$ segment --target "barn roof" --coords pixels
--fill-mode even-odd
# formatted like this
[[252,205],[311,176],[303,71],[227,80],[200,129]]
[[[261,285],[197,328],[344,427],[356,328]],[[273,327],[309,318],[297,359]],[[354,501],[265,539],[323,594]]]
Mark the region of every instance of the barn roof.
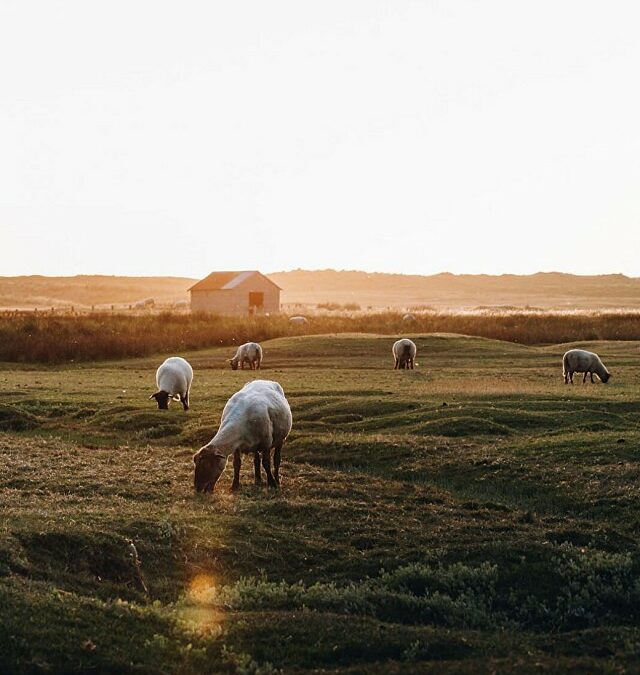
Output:
[[188,289],[189,291],[216,290],[231,290],[247,279],[256,274],[259,275],[281,290],[283,290],[270,279],[255,269],[250,271],[227,271],[213,272],[203,279]]

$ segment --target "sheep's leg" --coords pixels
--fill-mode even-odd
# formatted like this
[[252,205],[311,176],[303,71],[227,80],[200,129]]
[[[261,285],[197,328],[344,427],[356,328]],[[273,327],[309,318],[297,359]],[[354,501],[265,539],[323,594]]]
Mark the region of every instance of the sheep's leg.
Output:
[[261,471],[260,466],[260,453],[256,450],[254,453],[254,461],[255,485],[262,485]]
[[271,454],[270,449],[266,449],[262,451],[262,465],[267,475],[268,483],[269,487],[277,489],[278,485],[272,473],[271,468]]
[[591,372],[590,375],[591,383],[595,383],[593,377],[593,372]]
[[261,361],[259,358],[257,361],[256,369],[260,369],[261,367]]
[[409,361],[410,365],[410,369],[414,370],[414,361],[412,357]]
[[398,369],[399,367],[399,362],[398,358],[394,358],[394,369]]
[[241,456],[239,451],[237,449],[234,453],[233,463],[234,473],[234,477],[231,489],[233,491],[239,490],[240,480]]
[[274,452],[274,476],[277,484],[280,485],[279,475],[279,471],[281,460],[281,453],[282,445],[280,445],[275,447]]
[[589,374],[586,370],[583,376],[583,385],[586,381],[588,373]]
[[183,397],[181,394],[181,402],[185,411],[189,410],[189,393],[188,389],[186,393]]
[[571,384],[574,384],[573,378],[574,374],[574,371],[570,371],[569,373],[570,381]]

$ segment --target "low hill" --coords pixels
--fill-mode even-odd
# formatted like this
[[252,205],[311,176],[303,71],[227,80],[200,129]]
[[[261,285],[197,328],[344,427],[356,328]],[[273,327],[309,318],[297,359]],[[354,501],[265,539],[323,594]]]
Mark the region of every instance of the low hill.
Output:
[[326,270],[318,271],[295,270],[268,275],[285,290],[283,302],[314,303],[324,302],[357,303],[364,309],[369,306],[394,308],[427,306],[437,308],[473,308],[485,306],[530,306],[548,309],[635,308],[640,307],[640,278],[633,278],[620,274],[593,276],[580,276],[554,272],[529,275],[455,275],[447,273],[428,276]]
[[73,306],[128,305],[147,298],[152,298],[159,303],[166,304],[188,299],[187,289],[195,283],[194,279],[178,277],[136,277],[93,275],[82,275],[70,277],[52,277],[36,275],[32,276],[0,277],[0,307],[20,308]]
[[[268,275],[283,289],[282,300],[283,304],[356,303],[363,308],[402,308],[471,309],[481,307],[537,307],[547,309],[585,309],[640,308],[640,279],[617,274],[594,276],[579,276],[561,273],[541,273],[530,275],[455,275],[447,273],[429,276],[326,270],[313,271],[293,270]],[[82,307],[115,305],[124,306],[152,296],[159,305],[188,299],[187,290],[197,279],[181,277],[130,277],[82,275],[73,277],[52,277],[38,276],[0,277],[0,307],[25,308],[76,305]]]

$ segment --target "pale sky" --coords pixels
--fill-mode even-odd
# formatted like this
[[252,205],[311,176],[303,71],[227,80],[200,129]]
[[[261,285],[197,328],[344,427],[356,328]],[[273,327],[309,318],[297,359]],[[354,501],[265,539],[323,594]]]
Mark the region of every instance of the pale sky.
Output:
[[526,273],[555,270],[586,274],[618,272],[640,277],[640,4],[636,1],[393,0],[185,1],[0,0],[0,275],[87,273],[202,276],[215,269],[355,269],[409,273]]

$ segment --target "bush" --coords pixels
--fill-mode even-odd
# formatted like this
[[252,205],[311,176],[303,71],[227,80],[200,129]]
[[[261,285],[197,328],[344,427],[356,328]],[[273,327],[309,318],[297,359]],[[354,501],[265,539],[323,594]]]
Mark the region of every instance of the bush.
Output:
[[200,597],[204,603],[239,611],[281,611],[306,609],[341,614],[372,617],[385,622],[479,629],[520,626],[536,630],[567,630],[623,620],[637,622],[637,607],[640,600],[640,580],[630,555],[609,553],[562,544],[557,554],[551,558],[548,578],[553,581],[550,590],[532,586],[528,595],[523,596],[522,591],[527,586],[524,574],[515,585],[504,583],[498,566],[487,562],[474,566],[458,563],[448,565],[413,563],[389,572],[382,571],[379,576],[341,585],[329,582],[306,585],[302,583],[273,582],[265,579],[244,578],[234,584],[211,590]]

